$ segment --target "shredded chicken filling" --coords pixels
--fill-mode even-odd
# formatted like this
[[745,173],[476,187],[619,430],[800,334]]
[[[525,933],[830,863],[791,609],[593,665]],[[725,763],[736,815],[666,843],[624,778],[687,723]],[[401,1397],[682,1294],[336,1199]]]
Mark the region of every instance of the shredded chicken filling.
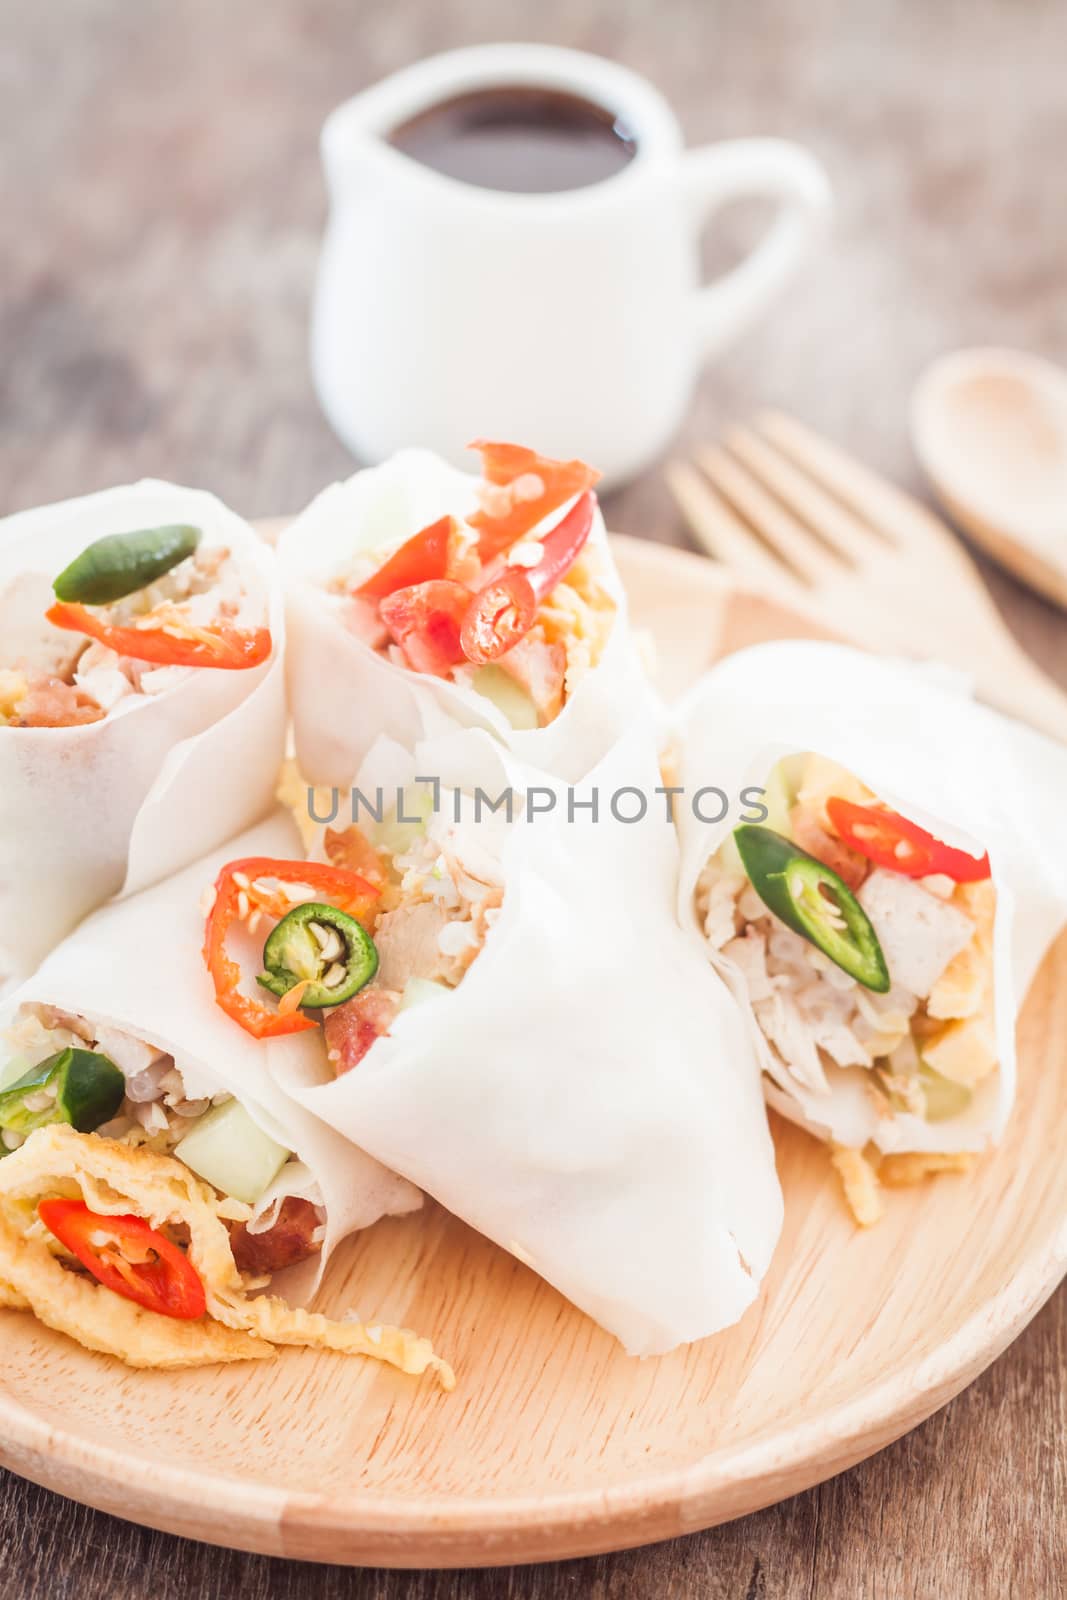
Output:
[[369,929],[380,957],[376,977],[351,1000],[325,1013],[324,1023],[328,1056],[337,1075],[356,1066],[375,1039],[386,1034],[415,982],[456,988],[483,948],[503,906],[504,882],[499,864],[479,841],[475,829],[447,823],[437,814],[398,849],[374,849],[358,827],[325,833],[325,850],[329,859],[340,866],[366,862],[368,850],[379,860],[383,877],[381,892]]
[[[936,1121],[965,1108],[975,1087],[998,1068],[993,1011],[992,945],[995,896],[991,880],[959,884],[941,874],[916,880],[853,858],[848,865],[852,888],[871,921],[887,960],[893,987],[885,995],[869,991],[771,913],[728,852],[720,851],[706,866],[697,886],[697,910],[708,943],[740,972],[760,1028],[779,1062],[796,1083],[816,1095],[829,1094],[835,1069],[862,1069],[868,1074],[866,1086],[880,1116],[907,1114]],[[789,816],[790,835],[842,876],[841,843],[833,836],[824,811],[807,780]],[[823,776],[827,763],[812,757],[805,772]],[[857,790],[856,779],[847,778],[850,794]]]
[[[157,696],[184,680],[192,669],[184,666],[160,666],[122,656],[100,643],[54,627],[43,616],[52,597],[48,585],[28,574],[24,587],[17,579],[8,604],[29,609],[41,615],[30,636],[16,644],[8,666],[0,666],[0,726],[57,728],[83,725],[104,719],[118,704],[133,696]],[[192,556],[155,582],[107,608],[109,619],[116,626],[131,626],[150,614],[170,608],[184,626],[199,627],[238,619],[249,605],[238,569],[225,545],[197,549]]]

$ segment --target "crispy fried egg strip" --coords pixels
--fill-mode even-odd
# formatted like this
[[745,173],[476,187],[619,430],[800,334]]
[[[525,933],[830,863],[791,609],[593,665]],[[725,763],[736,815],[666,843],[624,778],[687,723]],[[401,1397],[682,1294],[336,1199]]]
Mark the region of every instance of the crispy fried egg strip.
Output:
[[[366,1326],[358,1321],[333,1322],[321,1315],[292,1308],[274,1295],[249,1296],[249,1283],[236,1268],[224,1219],[236,1220],[247,1209],[219,1197],[178,1160],[78,1133],[63,1124],[41,1128],[0,1163],[0,1304],[27,1304],[41,1320],[90,1348],[115,1354],[132,1366],[173,1368],[271,1356],[275,1345],[298,1345],[369,1356],[415,1376],[432,1369],[445,1389],[455,1385],[450,1367],[435,1355],[429,1341],[403,1328]],[[135,1213],[156,1229],[183,1227],[189,1231],[188,1256],[204,1284],[208,1315],[196,1322],[180,1322],[143,1309],[61,1265],[37,1216],[37,1201],[52,1194],[81,1198],[92,1212],[106,1217]]]

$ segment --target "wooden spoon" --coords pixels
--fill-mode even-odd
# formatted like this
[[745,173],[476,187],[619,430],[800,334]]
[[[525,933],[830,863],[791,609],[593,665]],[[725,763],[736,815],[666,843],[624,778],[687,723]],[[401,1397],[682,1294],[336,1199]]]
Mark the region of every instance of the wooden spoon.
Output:
[[1039,357],[1006,349],[986,348],[958,351],[935,361],[920,379],[912,400],[911,427],[913,446],[942,503],[957,522],[990,555],[1031,586],[1067,609],[1067,371]]

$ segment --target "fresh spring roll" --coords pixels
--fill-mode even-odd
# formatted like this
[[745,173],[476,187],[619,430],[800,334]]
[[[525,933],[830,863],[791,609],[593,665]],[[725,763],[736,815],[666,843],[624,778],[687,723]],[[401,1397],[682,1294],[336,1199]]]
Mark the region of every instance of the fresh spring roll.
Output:
[[[290,1101],[267,1076],[257,1045],[218,1010],[201,957],[203,917],[197,898],[223,860],[216,854],[161,885],[101,909],[78,928],[6,1003],[0,1026],[0,1302],[28,1306],[40,1319],[84,1345],[142,1367],[177,1367],[271,1356],[278,1345],[307,1345],[372,1356],[416,1374],[434,1366],[450,1382],[427,1341],[403,1330],[328,1320],[298,1307],[314,1294],[331,1250],[347,1234],[420,1205],[419,1192]],[[296,836],[291,817],[279,814],[238,840],[232,849],[252,857],[292,854]]]
[[[222,1007],[261,1039],[273,1074],[311,1111],[541,1274],[637,1355],[663,1352],[734,1323],[755,1297],[781,1228],[782,1206],[750,1034],[730,994],[674,919],[678,848],[662,796],[652,731],[634,730],[574,794],[570,815],[566,787],[519,767],[485,732],[470,730],[419,744],[414,755],[381,740],[358,775],[358,789],[381,817],[340,815],[324,830],[303,898],[347,905],[348,919],[314,903],[260,921],[273,889],[263,869],[221,875],[206,942]],[[272,993],[242,991],[226,957],[235,927],[234,889],[244,892]],[[304,1009],[319,1055],[294,1055],[281,1033]],[[619,815],[631,815],[646,796],[647,818],[632,826],[612,816],[610,800],[624,786]],[[284,870],[293,897],[301,895],[296,867]]]
[[[833,645],[787,642],[742,651],[715,669],[692,692],[678,714],[681,783],[691,793],[713,784],[733,800],[749,787],[766,790],[747,822],[699,820],[691,805],[677,808],[682,846],[680,913],[753,1018],[770,1105],[833,1145],[833,1158],[858,1221],[874,1222],[883,1210],[877,1182],[915,1182],[928,1172],[963,1167],[1003,1132],[1014,1098],[1016,1009],[1042,953],[1067,914],[1067,871],[1062,850],[1035,848],[1063,831],[1049,797],[1064,794],[1067,753],[930,681],[929,676]],[[718,802],[703,800],[702,815],[717,814]]]
[[245,523],[209,494],[148,481],[9,517],[0,526],[0,983],[26,974],[84,915],[120,891],[133,892],[176,871],[262,816],[270,806],[285,739],[284,622],[272,556]]
[[290,626],[289,677],[298,762],[306,779],[320,785],[349,783],[376,737],[383,734],[411,747],[425,729],[419,700],[428,695],[449,724],[487,729],[528,763],[571,780],[583,777],[649,701],[650,688],[628,623],[627,604],[592,489],[600,475],[580,462],[555,463],[518,447],[482,443],[485,478],[460,473],[427,451],[409,450],[324,491],[289,528],[278,545]]

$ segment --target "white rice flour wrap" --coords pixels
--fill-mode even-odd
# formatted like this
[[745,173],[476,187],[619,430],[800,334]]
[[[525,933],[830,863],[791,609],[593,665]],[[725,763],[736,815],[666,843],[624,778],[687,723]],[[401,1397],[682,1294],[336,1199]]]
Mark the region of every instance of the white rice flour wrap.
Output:
[[[730,995],[674,920],[678,849],[662,797],[654,736],[647,726],[629,734],[573,793],[577,804],[600,792],[599,822],[577,807],[569,823],[566,787],[517,763],[482,732],[469,731],[421,743],[413,756],[386,740],[375,747],[356,780],[365,794],[425,775],[441,780],[441,809],[426,825],[439,830],[442,850],[465,860],[487,851],[502,863],[503,903],[482,948],[457,986],[440,998],[403,1010],[355,1067],[332,1081],[324,1057],[318,1076],[284,1058],[274,1069],[305,1106],[530,1266],[639,1356],[660,1353],[733,1324],[756,1296],[781,1228],[782,1204],[749,1032]],[[509,785],[534,803],[507,828],[503,816],[473,818],[474,785],[496,800]],[[645,821],[627,826],[611,816],[609,800],[622,787],[641,790],[649,802]],[[461,825],[452,823],[457,790],[464,790]],[[638,808],[632,792],[618,802],[623,816]]]
[[[472,688],[414,671],[379,654],[345,625],[343,598],[328,592],[327,585],[360,552],[388,552],[446,513],[461,518],[477,509],[478,477],[459,472],[426,450],[407,450],[322,492],[285,532],[278,547],[289,619],[289,680],[298,764],[310,782],[337,786],[349,782],[376,738],[382,733],[411,747],[431,720],[422,701],[428,701],[449,724],[485,728],[529,764],[572,781],[586,775],[624,729],[649,704],[651,691],[628,620],[627,604],[598,509],[588,548],[602,559],[601,582],[617,608],[602,658],[577,681],[558,716],[545,727],[518,730],[491,699]],[[566,513],[569,503],[538,526],[544,532]]]
[[[266,1073],[257,1042],[233,1025],[218,1007],[201,955],[204,927],[200,896],[226,861],[245,855],[297,856],[302,852],[289,814],[278,814],[166,882],[126,900],[111,903],[86,920],[4,1004],[0,1025],[6,1028],[23,1005],[38,1005],[82,1018],[105,1031],[97,1047],[106,1053],[112,1029],[173,1056],[189,1099],[229,1093],[237,1099],[260,1129],[294,1155],[254,1207],[254,1219],[268,1215],[274,1202],[291,1195],[322,1206],[326,1217],[321,1253],[287,1269],[280,1281],[289,1302],[302,1302],[314,1293],[329,1255],[340,1239],[388,1214],[411,1212],[422,1202],[418,1192],[289,1100]],[[286,1041],[299,1054],[301,1039]]]
[[183,867],[269,810],[285,742],[284,621],[273,558],[248,525],[208,493],[147,481],[9,517],[0,524],[0,666],[11,666],[52,601],[51,582],[87,545],[105,535],[181,521],[202,529],[202,547],[228,546],[250,597],[261,596],[275,646],[268,662],[245,670],[163,668],[174,680],[159,692],[126,694],[101,721],[69,728],[0,726],[0,982],[24,975],[88,912],[118,892],[133,892]]
[[[735,801],[746,785],[763,786],[780,758],[811,752],[843,766],[884,803],[949,845],[989,857],[996,896],[992,960],[997,1070],[980,1082],[962,1113],[932,1121],[904,1109],[885,1116],[865,1088],[869,1073],[826,1065],[827,1088],[820,1091],[796,1080],[753,1021],[753,1032],[768,1076],[767,1098],[783,1114],[836,1144],[858,1149],[871,1140],[884,1153],[978,1151],[1002,1135],[1015,1093],[1015,1023],[1019,1004],[1048,944],[1067,917],[1067,851],[1061,809],[1067,786],[1067,752],[945,687],[919,668],[885,662],[840,646],[803,641],[756,646],[727,658],[693,689],[677,712],[681,783],[690,791],[714,784]],[[700,823],[688,804],[677,808],[682,851],[679,908],[682,924],[705,941],[695,902],[697,886],[706,866],[739,819],[736,809],[718,824]],[[748,985],[739,968],[708,942],[708,953],[751,1016]]]

